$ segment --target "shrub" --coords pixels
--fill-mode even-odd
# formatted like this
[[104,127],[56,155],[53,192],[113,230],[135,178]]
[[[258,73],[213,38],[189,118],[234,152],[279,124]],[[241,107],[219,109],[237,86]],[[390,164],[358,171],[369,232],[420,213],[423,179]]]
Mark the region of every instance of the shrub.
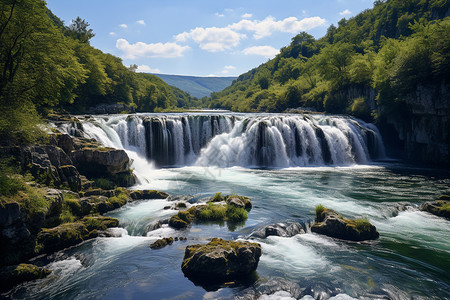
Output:
[[96,178],[92,181],[94,181],[96,186],[104,190],[110,190],[115,188],[115,186],[113,182],[105,178]]
[[246,220],[248,217],[247,212],[244,208],[238,207],[231,205],[227,205],[226,212],[227,219],[228,221],[237,222]]

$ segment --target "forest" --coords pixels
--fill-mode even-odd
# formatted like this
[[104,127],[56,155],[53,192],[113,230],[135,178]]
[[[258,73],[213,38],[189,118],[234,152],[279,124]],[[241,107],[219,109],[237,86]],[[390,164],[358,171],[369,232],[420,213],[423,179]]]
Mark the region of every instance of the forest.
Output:
[[450,5],[448,1],[434,0],[393,0],[389,1],[375,1],[373,9],[367,10],[348,20],[344,18],[338,22],[338,26],[331,25],[324,37],[317,39],[304,32],[293,37],[290,45],[281,49],[280,53],[273,59],[238,77],[231,86],[220,92],[212,94],[210,106],[216,108],[223,108],[244,112],[282,112],[289,108],[302,108],[308,111],[349,114],[368,121],[374,121],[379,117],[405,113],[404,99],[420,85],[436,87],[449,82],[450,54],[450,18],[446,18]]
[[120,58],[105,53],[91,46],[89,41],[95,35],[88,22],[79,17],[67,26],[46,7],[45,0],[7,0],[0,3],[0,88],[0,144],[17,144],[34,142],[42,135],[38,125],[45,116],[53,110],[65,110],[72,113],[84,113],[88,108],[101,104],[123,104],[136,110],[150,112],[183,107],[198,107],[197,99],[182,91],[167,84],[157,77],[149,74],[136,73],[136,66],[125,67]]

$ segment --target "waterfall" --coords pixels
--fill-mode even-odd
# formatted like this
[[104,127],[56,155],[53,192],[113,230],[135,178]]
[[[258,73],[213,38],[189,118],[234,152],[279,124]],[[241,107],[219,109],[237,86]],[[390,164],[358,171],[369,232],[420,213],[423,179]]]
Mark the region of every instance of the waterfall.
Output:
[[[279,168],[305,166],[342,165],[363,164],[385,156],[383,143],[376,126],[353,118],[341,116],[313,115],[249,114],[227,114],[145,114],[80,117],[86,138],[94,138],[106,146],[125,149],[147,159],[158,167],[167,167],[191,165],[229,167],[234,166]],[[69,133],[74,131],[66,125],[60,128]]]

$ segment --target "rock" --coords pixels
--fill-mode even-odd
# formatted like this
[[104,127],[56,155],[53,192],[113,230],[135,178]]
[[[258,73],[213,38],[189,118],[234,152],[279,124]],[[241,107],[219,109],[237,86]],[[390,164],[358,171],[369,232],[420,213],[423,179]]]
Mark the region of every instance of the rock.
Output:
[[68,185],[70,189],[76,191],[80,191],[82,188],[82,184],[79,172],[78,171],[73,165],[67,165],[63,166],[60,166],[59,169],[60,173],[59,174],[63,181],[67,182]]
[[50,228],[45,228],[38,234],[37,239],[38,244],[37,249],[39,253],[49,253],[61,250],[71,246],[73,246],[85,240],[93,238],[98,236],[98,230],[104,230],[111,227],[118,227],[119,221],[115,218],[96,216],[98,217],[86,217],[76,222],[62,224],[56,227]]
[[15,286],[23,282],[30,281],[43,278],[49,275],[51,272],[50,270],[33,265],[29,264],[20,264],[18,265],[10,266],[0,269],[0,291],[7,291],[11,289]]
[[3,205],[0,205],[0,227],[2,228],[7,227],[11,225],[16,222],[21,220],[22,216],[19,205],[17,202],[11,202]]
[[159,239],[150,245],[150,248],[153,249],[159,249],[163,248],[168,245],[170,245],[173,243],[174,239],[171,237],[167,238],[163,238]]
[[72,160],[79,171],[83,174],[89,177],[106,177],[128,171],[130,162],[129,158],[125,151],[120,149],[106,148],[99,147],[95,149],[87,148],[72,151],[70,154]]
[[334,211],[324,208],[321,212],[316,210],[316,218],[315,222],[311,227],[311,231],[317,233],[326,235],[332,237],[341,239],[354,241],[373,240],[378,238],[379,234],[374,226],[367,221],[363,219],[351,220],[344,218]]
[[188,227],[192,222],[194,218],[194,217],[190,212],[186,211],[181,211],[175,215],[170,218],[169,222],[169,226],[170,226],[176,229],[182,229]]
[[222,240],[224,239],[215,238],[205,245],[192,245],[186,247],[185,253],[182,265],[182,270],[186,277],[197,282],[211,283],[215,283],[242,279],[249,276],[256,270],[261,254],[261,246],[256,243],[231,241]]
[[443,217],[450,220],[450,201],[450,197],[448,196],[443,195],[438,198],[439,199],[449,199],[449,200],[438,200],[424,203],[421,207],[421,211],[425,211],[440,217]]
[[95,195],[95,196],[99,196],[112,197],[116,195],[115,190],[105,190],[98,188],[94,189],[89,189],[84,192],[84,196],[87,197]]
[[244,208],[248,211],[250,211],[252,207],[252,204],[250,198],[243,196],[229,195],[231,196],[226,196],[224,197],[226,202],[227,203],[235,206]]
[[167,193],[155,190],[135,190],[130,192],[130,196],[133,200],[144,199],[165,199],[169,197],[169,193],[168,195]]
[[249,237],[267,238],[269,236],[291,237],[296,235],[305,233],[305,232],[301,224],[294,222],[292,223],[280,223],[269,225],[252,233]]
[[239,199],[240,198],[234,197],[230,199],[229,198],[228,203],[231,205],[238,207],[245,208],[245,206],[244,202]]
[[61,148],[67,154],[68,154],[74,149],[74,145],[72,137],[70,135],[61,133],[55,134],[55,138],[57,146]]
[[44,188],[45,193],[47,193],[43,196],[45,197],[49,205],[46,213],[45,214],[45,221],[44,226],[54,226],[58,225],[60,221],[59,218],[62,211],[63,205],[63,194],[60,190],[56,189],[48,188]]

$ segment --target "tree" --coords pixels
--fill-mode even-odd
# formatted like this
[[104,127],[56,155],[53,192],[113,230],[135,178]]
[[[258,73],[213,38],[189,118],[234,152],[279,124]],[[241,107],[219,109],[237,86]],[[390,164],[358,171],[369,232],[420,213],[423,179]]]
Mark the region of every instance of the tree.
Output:
[[72,20],[72,22],[66,29],[66,34],[74,39],[76,39],[82,42],[83,43],[89,43],[90,39],[95,36],[92,29],[87,29],[90,25],[88,22],[83,19],[82,20],[79,16],[74,20]]

